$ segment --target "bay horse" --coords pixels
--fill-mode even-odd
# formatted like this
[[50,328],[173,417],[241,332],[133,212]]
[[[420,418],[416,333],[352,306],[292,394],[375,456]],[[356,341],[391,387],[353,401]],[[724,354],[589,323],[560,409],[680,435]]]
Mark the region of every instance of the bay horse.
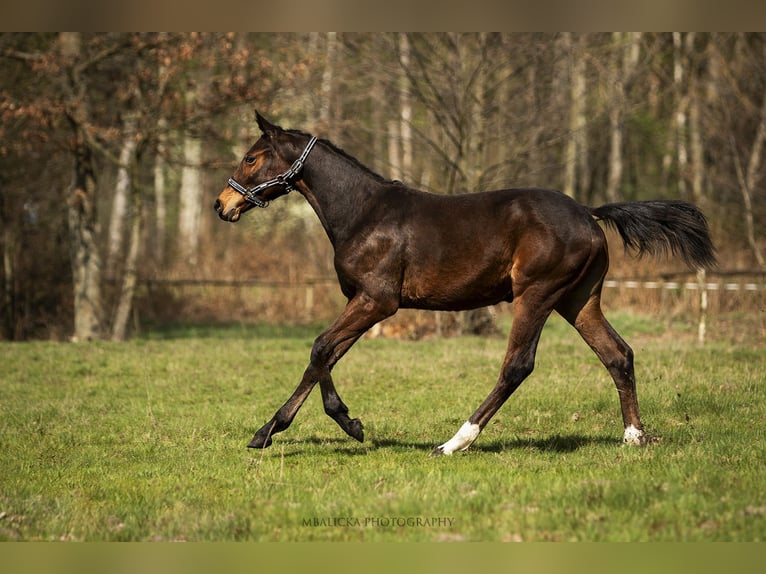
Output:
[[330,142],[297,130],[286,130],[269,122],[256,111],[256,119],[262,135],[249,149],[213,205],[222,221],[235,222],[246,212],[297,189],[314,209],[334,249],[334,263],[340,287],[348,302],[341,314],[313,343],[309,363],[297,388],[269,421],[256,432],[248,447],[267,448],[275,434],[287,429],[316,384],[320,386],[324,410],[349,435],[362,443],[364,436],[361,420],[349,418],[349,410],[336,391],[331,374],[333,367],[368,329],[403,308],[455,311],[512,302],[513,319],[505,358],[495,387],[453,436],[432,452],[447,455],[467,449],[507,399],[533,370],[537,346],[544,324],[554,310],[564,317],[590,346],[615,381],[622,413],[625,443],[639,445],[648,442],[640,418],[635,384],[633,351],[604,317],[600,304],[603,281],[608,267],[607,239],[598,221],[615,228],[628,248],[640,255],[672,253],[693,269],[715,265],[715,254],[704,214],[691,203],[680,201],[617,202],[590,209],[558,191],[532,188],[498,190],[447,196],[415,190],[400,182],[385,179]]

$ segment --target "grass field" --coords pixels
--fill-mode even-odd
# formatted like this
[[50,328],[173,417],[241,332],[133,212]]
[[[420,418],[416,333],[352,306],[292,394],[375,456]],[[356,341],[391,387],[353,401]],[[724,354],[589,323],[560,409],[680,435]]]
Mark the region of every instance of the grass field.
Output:
[[0,540],[380,541],[766,541],[766,354],[762,348],[715,341],[700,349],[685,331],[671,330],[651,319],[618,314],[612,321],[635,349],[640,403],[645,426],[656,440],[644,448],[621,446],[621,420],[616,392],[605,371],[574,331],[557,318],[550,321],[541,341],[536,370],[500,411],[469,451],[448,457],[429,458],[431,447],[451,437],[494,384],[505,347],[504,339],[459,338],[424,341],[362,340],[333,371],[337,388],[354,415],[365,423],[366,442],[350,440],[323,412],[317,388],[292,425],[264,452],[244,448],[255,430],[271,416],[293,390],[304,369],[317,329],[256,326],[204,327],[152,332],[125,344],[102,343],[82,345],[40,342],[0,345]]

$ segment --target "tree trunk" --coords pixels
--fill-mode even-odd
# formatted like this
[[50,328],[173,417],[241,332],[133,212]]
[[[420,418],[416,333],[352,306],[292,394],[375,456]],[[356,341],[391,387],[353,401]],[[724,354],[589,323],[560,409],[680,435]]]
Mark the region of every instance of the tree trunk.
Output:
[[621,187],[623,170],[623,149],[624,119],[626,102],[625,85],[630,78],[637,63],[640,33],[625,34],[620,32],[612,32],[612,39],[613,54],[609,61],[607,77],[609,92],[611,96],[609,101],[610,145],[609,162],[606,191],[606,201],[615,202],[622,199]]
[[[412,143],[412,107],[407,80],[405,73],[401,72],[399,78],[400,115],[401,155],[401,176],[412,178],[412,173],[413,154]],[[408,68],[410,64],[410,52],[409,41],[406,33],[399,33],[399,46],[401,63],[404,69]]]
[[[7,340],[13,340],[15,337],[15,284],[14,247],[13,232],[8,225],[4,222],[3,237],[2,235],[3,265],[2,306],[3,306],[2,329],[2,337]],[[2,213],[2,195],[0,195],[0,213]]]
[[120,153],[116,182],[109,227],[106,267],[107,277],[113,277],[116,271],[115,266],[117,261],[121,254],[124,241],[124,229],[128,207],[128,203],[131,184],[129,166],[134,155],[136,145],[135,136],[135,118],[130,114],[125,117],[123,125],[123,143]]
[[[466,133],[466,158],[464,171],[466,179],[466,187],[468,191],[473,192],[481,191],[481,182],[486,164],[484,154],[486,136],[485,105],[488,79],[486,69],[482,61],[477,61],[474,65],[478,68],[471,71],[468,82],[467,91],[470,96],[465,104],[468,119]],[[485,33],[480,33],[478,39],[479,45],[477,49],[478,54],[485,54],[487,38]],[[473,86],[469,83],[473,80]]]
[[687,169],[688,159],[687,136],[687,113],[688,97],[683,90],[684,74],[684,54],[682,32],[673,32],[674,54],[674,84],[677,96],[675,116],[675,123],[676,153],[678,165],[678,173],[677,182],[679,193],[683,198],[687,193],[685,177]]
[[403,178],[401,160],[401,151],[399,130],[400,124],[392,118],[387,123],[388,158],[390,166],[391,179],[402,180]]
[[91,151],[84,131],[89,115],[87,100],[84,96],[85,89],[77,75],[76,65],[81,57],[81,39],[79,33],[62,32],[59,36],[62,59],[69,65],[68,76],[64,81],[69,83],[66,87],[69,94],[66,113],[73,132],[74,175],[67,202],[71,265],[73,275],[74,309],[73,342],[102,339],[103,313],[101,291],[101,259],[97,243],[96,198],[96,189]]
[[123,273],[121,290],[112,327],[111,340],[116,341],[125,341],[127,332],[127,326],[133,304],[137,280],[137,265],[140,248],[144,214],[142,196],[140,189],[135,183],[132,175],[135,171],[138,159],[134,156],[130,161],[129,178],[130,184],[129,188],[131,201],[130,217],[131,225],[128,250]]
[[766,261],[755,236],[755,229],[753,213],[752,196],[752,192],[757,189],[760,179],[759,175],[761,168],[761,163],[764,145],[766,141],[766,92],[764,92],[763,102],[761,108],[760,119],[755,139],[750,154],[746,176],[746,185],[742,186],[743,200],[745,208],[745,212],[746,230],[749,243],[760,268],[766,267]]
[[197,138],[190,134],[186,134],[184,139],[183,148],[184,162],[182,170],[180,196],[178,246],[181,257],[184,263],[191,265],[196,265],[198,257],[198,251],[201,215],[202,188],[200,168],[201,152],[201,141]]
[[745,229],[748,243],[758,264],[762,268],[766,268],[766,261],[756,238],[753,210],[752,194],[759,182],[759,176],[764,145],[766,141],[766,93],[765,91],[760,112],[760,119],[755,138],[750,151],[746,172],[742,167],[733,134],[731,138],[731,146],[735,161],[736,170],[742,196],[745,215]]
[[607,77],[608,89],[611,94],[609,102],[610,146],[607,182],[605,194],[607,202],[617,202],[621,195],[619,190],[622,178],[623,164],[622,152],[624,87],[622,77],[620,45],[622,41],[622,32],[612,32],[613,54],[609,60]]
[[570,33],[564,33],[564,44],[570,49],[570,115],[569,126],[570,132],[565,151],[565,170],[564,193],[576,199],[578,195],[578,190],[583,193],[587,191],[589,174],[587,156],[586,105],[586,62],[583,47],[584,39],[573,40]]
[[165,262],[165,251],[167,232],[167,204],[166,181],[165,169],[166,165],[165,157],[166,145],[166,138],[165,133],[167,122],[163,117],[158,122],[158,135],[157,150],[153,170],[154,193],[155,199],[155,230],[154,253],[156,261],[162,266]]
[[[704,160],[704,152],[702,140],[701,115],[700,101],[701,97],[701,89],[696,66],[691,66],[689,77],[688,95],[689,101],[689,141],[691,156],[691,187],[693,200],[699,203],[705,200],[703,187],[705,167]],[[694,53],[693,35],[688,35],[687,40],[687,52],[690,60],[696,57]]]
[[326,39],[326,57],[320,90],[321,96],[320,111],[319,116],[321,125],[320,129],[328,132],[332,136],[334,132],[331,120],[333,85],[337,46],[337,36],[336,32],[327,32]]
[[400,87],[398,94],[398,99],[395,104],[399,119],[392,117],[386,121],[387,145],[387,152],[390,176],[393,179],[400,180],[404,179],[402,164],[402,151],[401,140],[402,118],[405,114],[402,110],[403,103],[401,97],[407,85],[407,68],[403,60],[400,57],[400,65],[397,69],[398,73],[397,83]]
[[70,253],[73,277],[74,297],[74,326],[72,342],[102,339],[103,312],[101,296],[101,259],[98,249],[96,227],[95,190],[91,155],[80,129],[74,127],[76,140],[74,179],[67,203],[70,240]]
[[[464,172],[466,177],[467,191],[472,192],[481,191],[481,181],[486,164],[484,154],[484,144],[486,137],[485,107],[487,87],[487,78],[486,69],[481,62],[476,62],[479,69],[468,76],[474,79],[473,85],[466,86],[471,96],[466,103],[467,109],[468,125],[465,131],[467,140]],[[498,328],[495,321],[494,315],[488,307],[464,311],[462,318],[462,329],[464,333],[482,336],[490,336],[498,333]],[[479,37],[480,46],[478,52],[484,53],[484,44],[487,40],[486,35],[482,33]]]

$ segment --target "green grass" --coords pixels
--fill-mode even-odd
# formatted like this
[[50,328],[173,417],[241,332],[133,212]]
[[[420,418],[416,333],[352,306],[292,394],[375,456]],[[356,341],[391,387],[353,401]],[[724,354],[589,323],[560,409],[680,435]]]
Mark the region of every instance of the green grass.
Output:
[[247,450],[245,444],[291,393],[304,370],[316,330],[262,327],[192,328],[151,332],[126,344],[103,343],[83,345],[40,342],[0,345],[0,540],[379,541],[519,540],[528,541],[766,541],[766,400],[766,356],[762,349],[713,343],[699,349],[686,335],[666,331],[660,322],[626,315],[613,321],[634,347],[640,400],[645,427],[658,440],[643,448],[623,447],[618,399],[611,380],[587,347],[562,320],[552,320],[543,336],[534,373],[500,411],[469,451],[448,457],[429,458],[431,447],[450,438],[493,386],[506,344],[502,339],[461,338],[414,342],[363,339],[333,371],[337,388],[350,410],[365,423],[366,442],[359,444],[346,436],[323,412],[317,388],[291,425],[266,451]]

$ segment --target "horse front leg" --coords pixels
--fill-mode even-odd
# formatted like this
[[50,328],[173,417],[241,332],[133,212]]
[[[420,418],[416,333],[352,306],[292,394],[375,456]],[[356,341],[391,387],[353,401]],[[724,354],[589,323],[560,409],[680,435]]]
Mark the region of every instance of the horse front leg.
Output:
[[319,382],[325,412],[350,436],[361,442],[364,440],[363,425],[359,419],[352,419],[348,414],[349,410],[336,391],[330,372],[335,364],[368,329],[378,322],[395,313],[398,306],[393,298],[375,298],[363,293],[351,299],[342,313],[331,326],[316,339],[312,348],[310,363],[303,375],[301,382],[291,396],[268,423],[258,430],[248,447],[255,448],[266,448],[271,444],[273,435],[288,428],[295,416],[315,385]]
[[287,401],[280,407],[271,420],[258,430],[248,445],[248,448],[266,448],[272,444],[272,435],[283,431],[289,427],[298,411],[308,397],[313,388],[318,381],[318,378],[312,365],[308,366],[299,385]]
[[364,293],[352,298],[344,311],[331,327],[317,338],[313,347],[311,360],[314,365],[321,366],[323,375],[319,381],[325,413],[329,416],[350,436],[360,442],[364,441],[363,425],[360,419],[350,417],[348,408],[340,397],[334,385],[330,372],[334,366],[366,331],[380,321],[394,314],[399,307],[394,297],[372,297]]

